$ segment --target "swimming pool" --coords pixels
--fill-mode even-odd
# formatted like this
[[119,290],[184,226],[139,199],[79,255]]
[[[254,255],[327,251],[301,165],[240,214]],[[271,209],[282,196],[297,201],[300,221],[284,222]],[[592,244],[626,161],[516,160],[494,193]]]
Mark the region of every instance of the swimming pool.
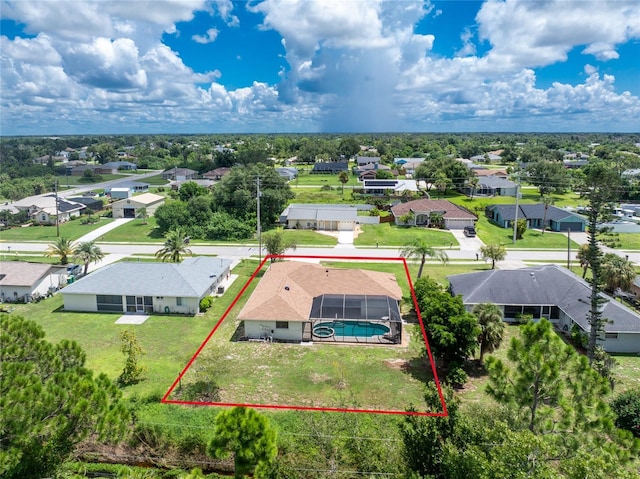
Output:
[[[324,335],[324,334],[328,329],[333,330],[335,336],[372,337],[389,333],[390,328],[383,324],[369,322],[355,321],[331,321],[329,322],[323,322],[319,323],[314,326],[314,334],[318,337],[329,337]],[[315,334],[318,329],[320,334]]]

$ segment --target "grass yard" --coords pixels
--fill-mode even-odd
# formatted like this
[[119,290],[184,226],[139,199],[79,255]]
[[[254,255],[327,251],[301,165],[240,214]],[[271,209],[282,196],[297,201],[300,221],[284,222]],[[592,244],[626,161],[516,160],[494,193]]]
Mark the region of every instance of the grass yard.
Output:
[[[618,233],[614,234],[607,234],[599,235],[600,238],[604,240],[608,240],[608,246],[613,247],[617,249],[628,250],[640,250],[640,233]],[[612,243],[615,242],[615,245]]]
[[298,246],[325,246],[332,247],[337,244],[337,238],[333,236],[316,232],[311,230],[283,229],[282,232],[284,239],[288,241],[295,241]]
[[150,242],[162,243],[165,237],[159,231],[156,226],[156,220],[153,216],[146,219],[146,224],[140,219],[135,219],[124,224],[106,233],[100,240],[102,242],[109,242],[120,243],[133,242],[137,243]]
[[361,200],[354,200],[351,195],[351,189],[345,188],[344,194],[342,193],[341,188],[336,186],[333,190],[323,190],[319,187],[298,186],[291,185],[291,189],[296,195],[295,199],[291,202],[300,203],[317,203],[340,204],[348,204],[365,203]]
[[[329,185],[337,188],[341,188],[342,184],[339,180],[339,174],[311,174],[305,170],[300,172],[297,178],[288,183],[293,188],[304,185],[321,186],[328,184]],[[354,175],[349,172],[349,180],[345,185],[357,186],[357,185],[361,184],[358,180],[358,176]]]
[[362,232],[354,239],[354,246],[376,246],[376,244],[383,247],[390,246],[402,247],[410,243],[415,239],[420,239],[425,241],[429,245],[435,247],[442,247],[459,246],[458,242],[451,232],[444,230],[438,230],[414,227],[399,227],[389,223],[382,223],[378,225],[361,225]]
[[[532,229],[528,229],[524,234],[522,239],[513,244],[513,229],[502,228],[489,222],[486,217],[480,216],[476,226],[476,231],[481,240],[486,244],[502,244],[508,249],[552,249],[567,250],[567,238],[564,234],[546,231],[543,235],[540,230]],[[571,249],[575,251],[580,246],[572,240],[571,243]]]
[[[57,236],[56,225],[39,225],[41,226],[18,227],[14,227],[0,232],[0,241],[18,241],[23,242],[27,241],[42,242],[52,242],[56,240]],[[60,237],[68,238],[75,241],[84,235],[94,230],[111,222],[113,220],[108,218],[98,217],[99,219],[95,224],[81,224],[81,218],[79,218],[59,224]]]

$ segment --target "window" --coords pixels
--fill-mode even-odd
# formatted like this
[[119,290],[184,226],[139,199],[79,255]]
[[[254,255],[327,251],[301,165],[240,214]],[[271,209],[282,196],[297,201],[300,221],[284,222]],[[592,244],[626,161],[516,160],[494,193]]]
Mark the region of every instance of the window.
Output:
[[97,311],[102,311],[123,312],[123,305],[122,296],[118,295],[96,295]]
[[605,339],[618,339],[618,333],[605,333]]
[[286,321],[276,321],[276,329],[289,329],[289,323]]
[[183,306],[183,298],[181,297],[176,297],[176,305],[179,306]]

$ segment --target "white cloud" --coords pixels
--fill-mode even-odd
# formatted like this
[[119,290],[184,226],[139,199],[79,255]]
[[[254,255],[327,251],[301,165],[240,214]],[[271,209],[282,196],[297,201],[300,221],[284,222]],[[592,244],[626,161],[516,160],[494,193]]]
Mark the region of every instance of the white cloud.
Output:
[[206,44],[214,42],[219,32],[216,28],[211,28],[206,31],[205,35],[193,35],[192,38],[196,43],[202,44]]
[[632,0],[607,0],[595,2],[580,0],[552,0],[543,2],[523,0],[486,0],[476,17],[479,24],[480,39],[488,41],[493,46],[488,56],[491,64],[498,68],[515,68],[544,66],[566,60],[568,52],[578,45],[587,45],[582,53],[593,54],[600,60],[617,58],[614,46],[640,36],[640,3]]
[[[264,0],[241,4],[229,0],[75,1],[3,2],[2,15],[25,25],[25,31],[37,35],[33,38],[0,38],[1,125],[4,132],[34,133],[34,124],[45,130],[107,131],[302,131],[497,130],[583,129],[637,129],[640,115],[640,98],[628,93],[617,94],[613,75],[599,75],[598,61],[621,61],[618,46],[640,36],[640,4],[636,1],[546,1],[486,0],[476,16],[477,25],[460,26],[461,47],[451,59],[432,52],[438,35],[432,32],[415,33],[417,23],[428,16],[430,22],[446,17],[442,10],[456,6],[445,2],[437,11],[429,1]],[[162,34],[175,32],[177,22],[189,22],[197,12],[206,12],[232,28],[240,25],[233,11],[240,6],[263,16],[262,28],[280,33],[288,65],[279,72],[281,81],[274,85],[254,81],[249,87],[229,91],[219,80],[223,74],[212,64],[209,72],[197,73],[184,62],[179,52],[162,43]],[[563,62],[574,48],[585,56],[583,81],[573,84],[557,82],[546,88],[537,87],[536,67]],[[215,42],[219,30],[213,28],[191,38],[198,43]]]

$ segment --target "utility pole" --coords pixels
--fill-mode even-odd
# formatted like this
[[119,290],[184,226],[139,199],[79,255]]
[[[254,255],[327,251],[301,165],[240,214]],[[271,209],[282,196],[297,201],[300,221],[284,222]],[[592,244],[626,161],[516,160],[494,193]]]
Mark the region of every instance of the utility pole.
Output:
[[56,218],[56,227],[57,237],[60,237],[59,226],[59,218],[58,189],[58,185],[57,178],[54,183],[55,198]]
[[261,263],[262,257],[262,251],[261,228],[261,222],[260,199],[261,195],[260,188],[260,178],[259,175],[256,179],[257,191],[257,233],[259,244],[259,260]]
[[571,256],[571,241],[570,236],[571,232],[571,228],[568,228],[568,232],[567,236],[568,240],[567,245],[567,269],[570,270],[571,268],[571,262],[570,264]]
[[518,221],[519,199],[520,177],[519,174],[517,178],[516,189],[516,197],[515,208],[513,237],[513,242],[515,245],[517,238],[517,225]]

